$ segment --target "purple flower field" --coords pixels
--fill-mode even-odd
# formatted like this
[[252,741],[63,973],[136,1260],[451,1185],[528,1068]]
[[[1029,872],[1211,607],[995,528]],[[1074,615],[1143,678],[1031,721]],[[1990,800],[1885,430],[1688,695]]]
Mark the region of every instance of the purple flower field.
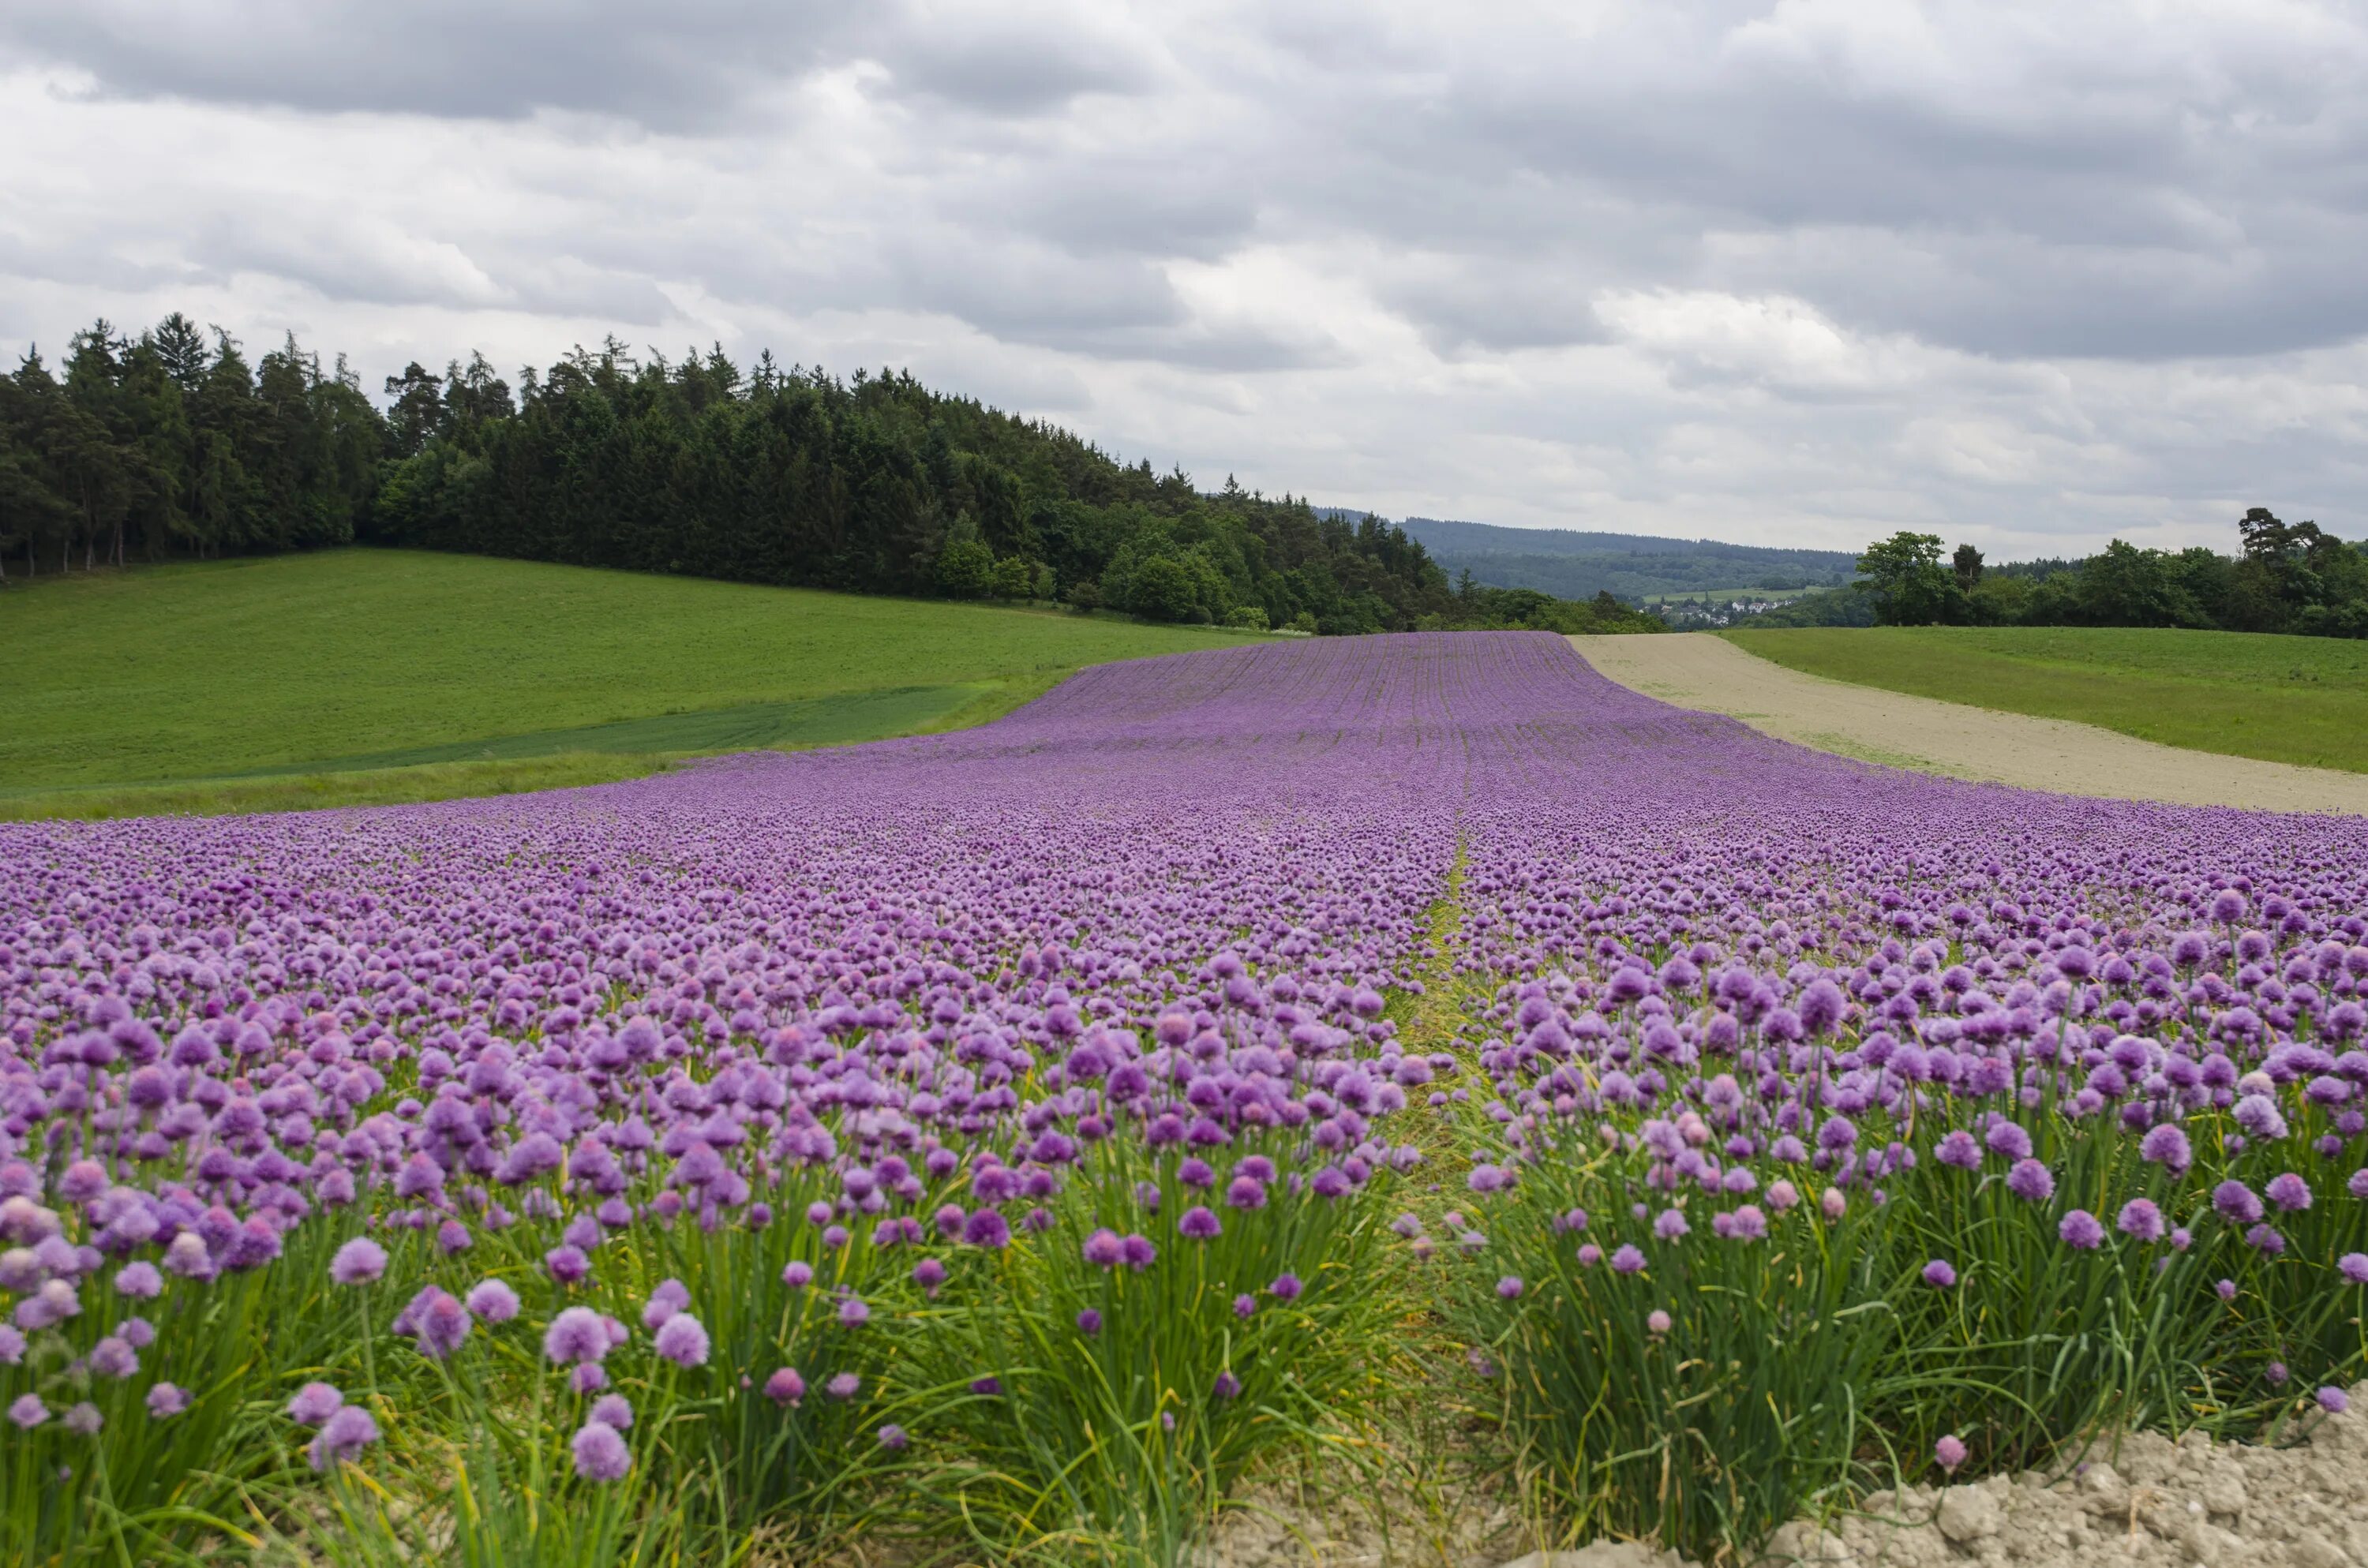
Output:
[[1614,687],[1546,634],[1444,634],[1284,643],[1099,667],[983,730],[826,752],[731,759],[641,781],[542,796],[281,816],[0,826],[0,1527],[46,1559],[176,1561],[266,1551],[278,1534],[399,1541],[417,1508],[444,1519],[455,1560],[608,1562],[831,1521],[1014,1556],[1168,1562],[1247,1475],[1379,1418],[1378,1348],[1419,1323],[1439,1387],[1493,1423],[1492,1454],[1535,1479],[1555,1526],[1725,1551],[1818,1496],[1934,1464],[2020,1464],[2114,1423],[2251,1431],[2368,1370],[2360,1320],[2368,1267],[2368,824],[2070,800],[1916,778],[1804,752]]

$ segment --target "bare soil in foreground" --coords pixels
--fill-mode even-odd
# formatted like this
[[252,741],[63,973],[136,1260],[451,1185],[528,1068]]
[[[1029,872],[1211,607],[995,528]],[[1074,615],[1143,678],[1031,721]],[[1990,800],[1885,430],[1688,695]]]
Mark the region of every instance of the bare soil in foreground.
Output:
[[1725,714],[1774,737],[1861,760],[1964,778],[2070,794],[2275,811],[2368,814],[2368,775],[2301,767],[2162,745],[2081,723],[1998,711],[1824,679],[1770,664],[1709,633],[1572,636],[1572,645],[1597,671],[1630,688],[1680,707]]
[[[2130,1568],[2343,1568],[2368,1563],[2368,1381],[2351,1389],[2350,1414],[2306,1413],[2271,1442],[2215,1442],[2199,1431],[2173,1442],[2157,1434],[2131,1433],[2054,1471],[1877,1493],[1824,1520],[1787,1524],[1736,1568],[1938,1568],[1981,1562],[2005,1568],[2074,1568],[2100,1563]],[[1634,1542],[1598,1540],[1577,1550],[1521,1551],[1523,1529],[1505,1500],[1450,1484],[1434,1491],[1380,1489],[1347,1504],[1272,1494],[1227,1516],[1192,1568],[1697,1568],[1678,1553]]]

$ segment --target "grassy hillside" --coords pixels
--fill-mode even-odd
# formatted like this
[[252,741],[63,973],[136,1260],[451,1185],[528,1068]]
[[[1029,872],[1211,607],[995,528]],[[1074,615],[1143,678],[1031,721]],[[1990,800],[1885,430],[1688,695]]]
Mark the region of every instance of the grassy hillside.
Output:
[[1425,546],[1452,579],[1467,567],[1483,585],[1532,589],[1568,598],[1589,598],[1600,590],[1647,602],[1670,596],[1695,597],[1704,592],[1731,597],[1749,591],[1847,582],[1854,574],[1856,557],[1847,552],[1733,545],[1725,542],[1561,529],[1526,528],[1409,517],[1402,524],[1407,533]]
[[848,742],[981,722],[1029,699],[1083,665],[1232,642],[1247,634],[1026,610],[866,597],[422,552],[351,550],[21,583],[0,598],[0,815],[86,814],[437,798],[633,776],[683,754]]
[[1918,628],[1747,630],[1723,633],[1745,650],[1794,669],[1830,678],[2000,710],[2078,721],[2168,744],[2277,761],[2368,771],[2368,642],[2298,636],[2137,629]]

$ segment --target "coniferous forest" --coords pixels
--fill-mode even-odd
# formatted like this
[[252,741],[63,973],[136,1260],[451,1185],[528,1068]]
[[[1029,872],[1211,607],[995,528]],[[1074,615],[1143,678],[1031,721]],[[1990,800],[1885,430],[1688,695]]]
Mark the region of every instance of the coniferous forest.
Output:
[[768,352],[744,369],[721,352],[634,355],[615,339],[508,381],[479,354],[435,373],[414,362],[373,400],[340,357],[328,368],[291,338],[261,357],[176,313],[133,337],[102,321],[74,336],[56,365],[33,353],[0,386],[0,571],[25,574],[365,542],[864,593],[1050,601],[1156,619],[1340,633],[1458,627],[1531,626],[1561,631],[1657,630],[1661,623],[1603,595],[1587,604],[1450,580],[1421,546],[1393,523],[1321,517],[1303,498],[1199,489],[1185,472],[1122,463],[1073,433],[927,388],[905,374],[780,367]]

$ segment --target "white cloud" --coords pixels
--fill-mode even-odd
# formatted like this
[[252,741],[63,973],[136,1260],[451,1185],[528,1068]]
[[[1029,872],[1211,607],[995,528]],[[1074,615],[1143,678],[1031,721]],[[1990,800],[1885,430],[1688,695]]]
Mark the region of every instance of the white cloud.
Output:
[[884,364],[1068,424],[1131,459],[1394,512],[1842,546],[1906,522],[2018,551],[2083,550],[2112,535],[2226,545],[2234,514],[2254,501],[2368,535],[2368,17],[2340,0],[2100,0],[2089,5],[1816,0],[1420,4],[912,0],[854,7],[432,0],[395,8],[338,0],[26,0],[0,22],[0,347],[56,347],[97,313],[136,326],[177,307],[264,345],[290,329],[376,378],[483,347],[505,370],[611,332],[673,354],[696,342],[841,369]]

